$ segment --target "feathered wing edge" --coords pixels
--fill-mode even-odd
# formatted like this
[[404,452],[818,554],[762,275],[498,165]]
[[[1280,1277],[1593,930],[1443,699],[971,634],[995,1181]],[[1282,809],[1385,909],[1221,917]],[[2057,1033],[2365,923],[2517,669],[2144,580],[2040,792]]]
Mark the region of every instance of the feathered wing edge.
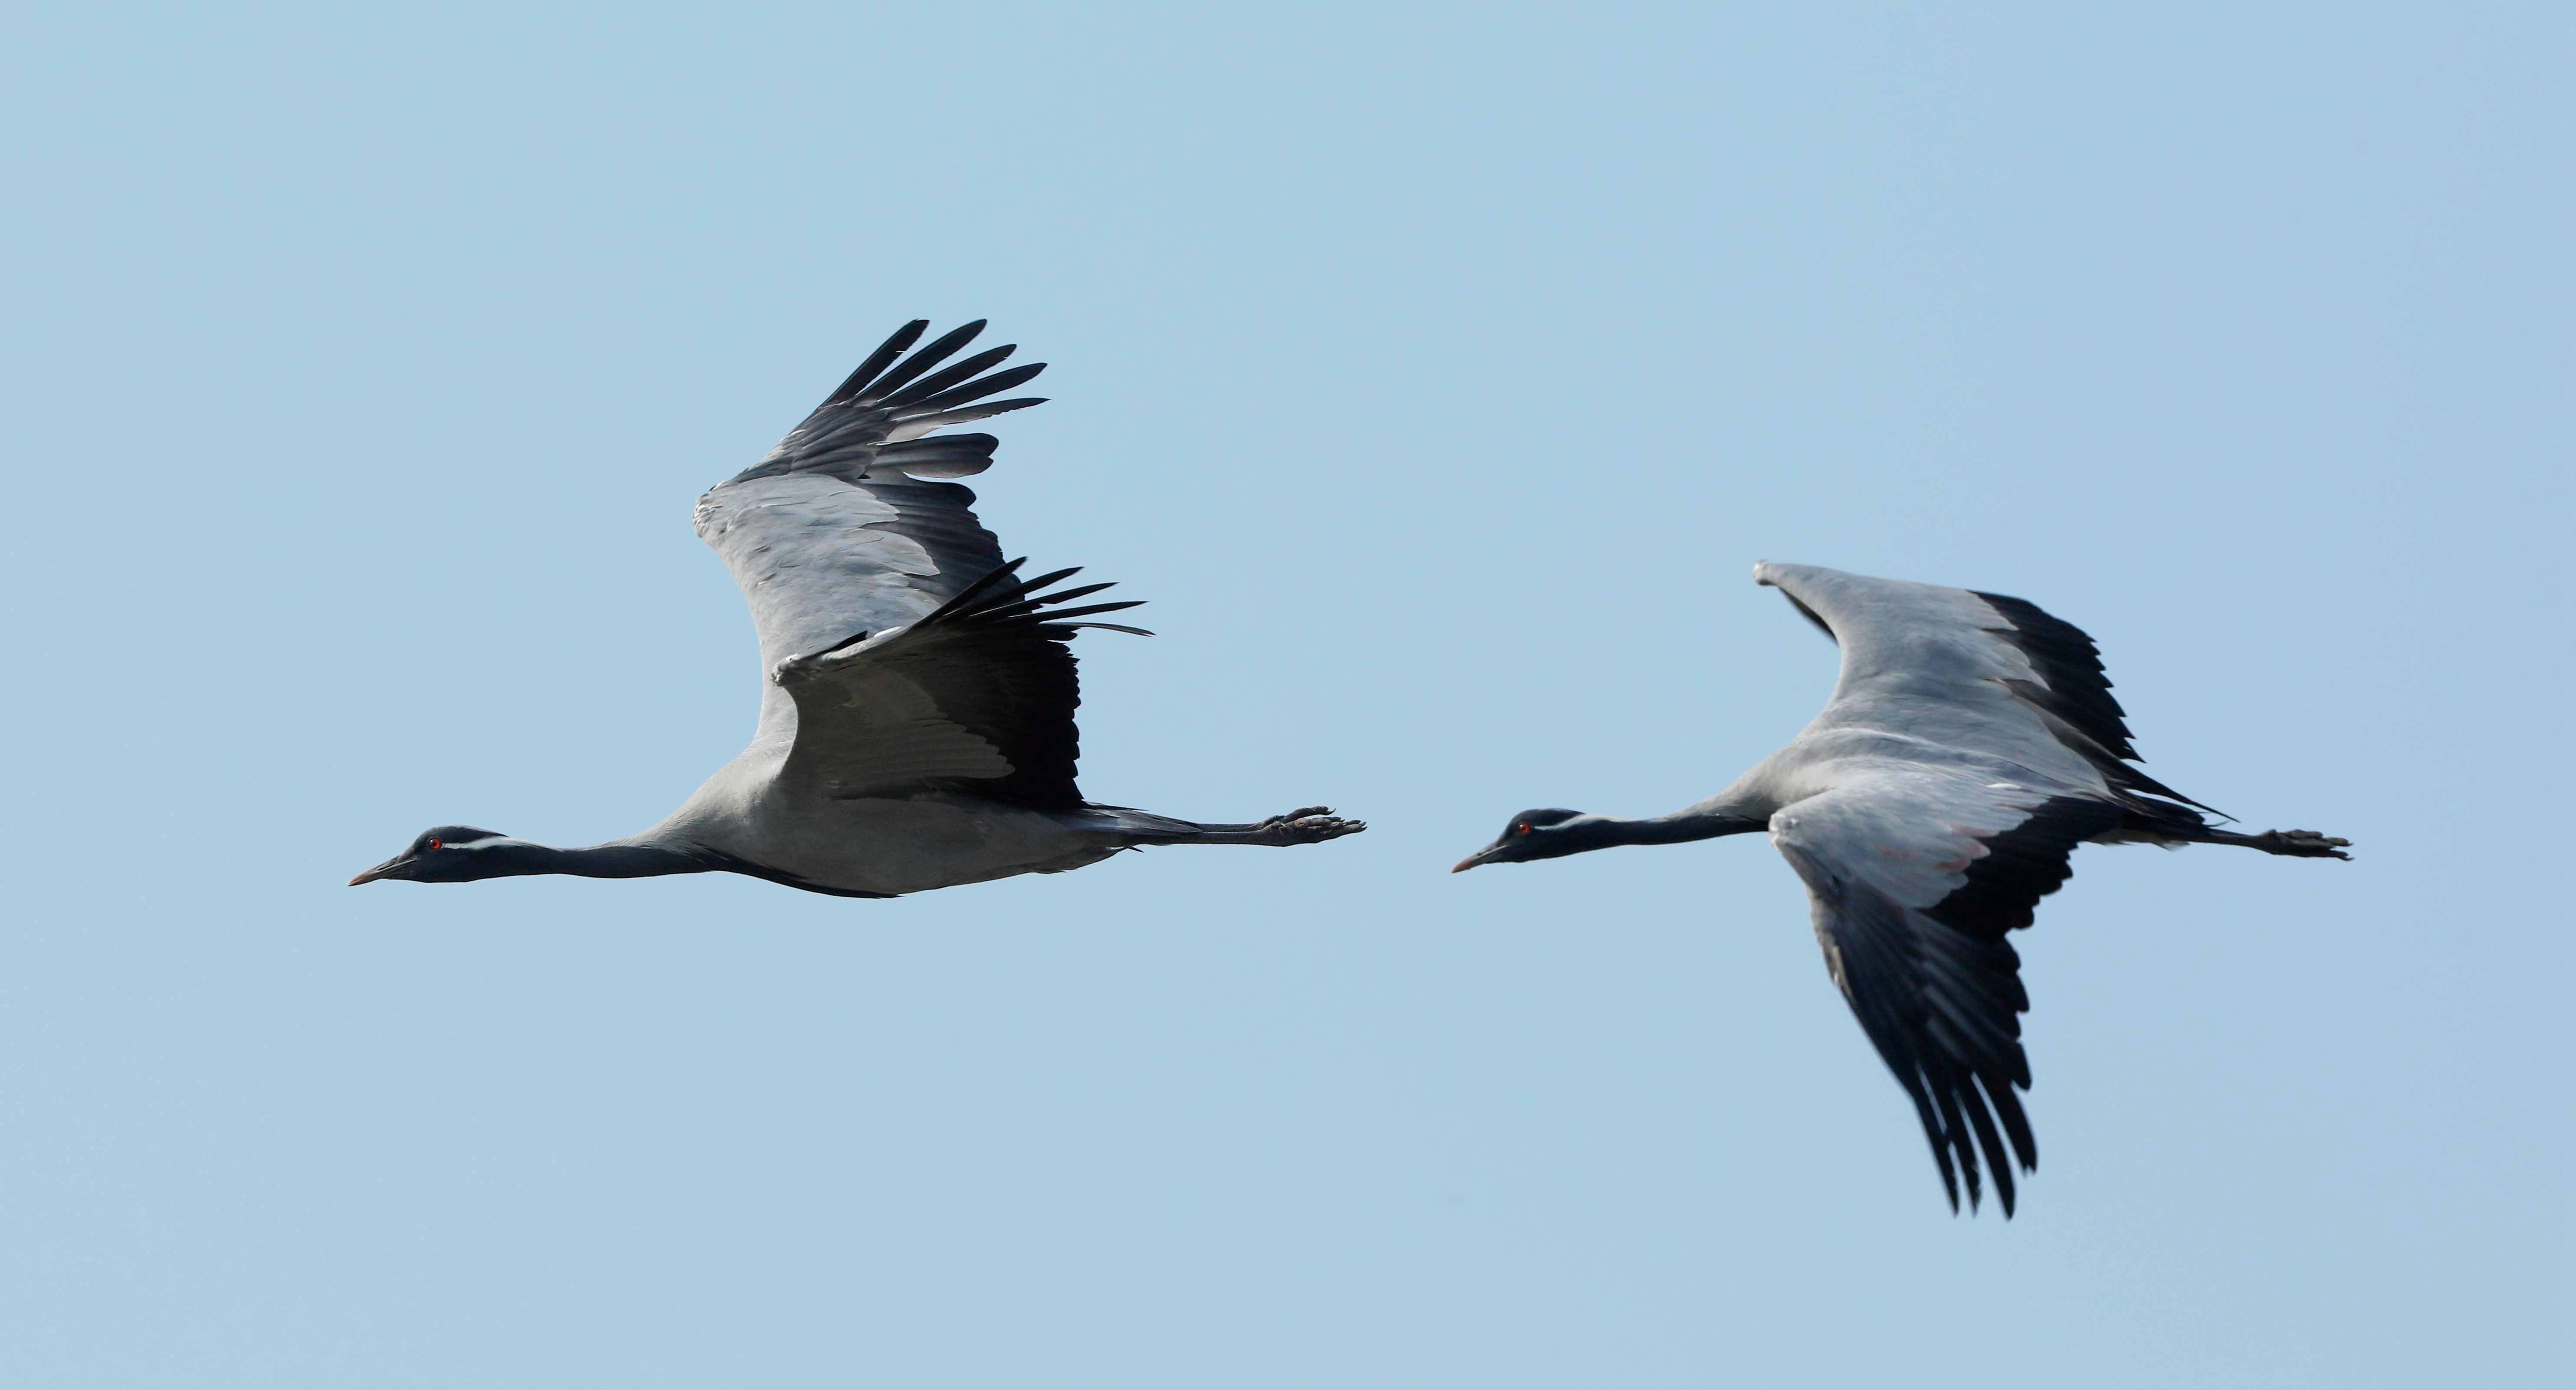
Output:
[[[1071,567],[1027,579],[1016,578],[1027,557],[1020,557],[984,575],[932,613],[912,625],[917,631],[936,624],[993,626],[1033,621],[1041,635],[1052,640],[1067,640],[1079,629],[1097,628],[1144,636],[1154,635],[1148,630],[1116,623],[1066,621],[1145,605],[1145,600],[1119,601],[1051,611],[1042,611],[1114,587],[1115,581],[1095,583],[1049,593],[1038,592],[1079,573],[1082,567]],[[866,633],[850,640],[865,640]]]
[[917,479],[948,479],[978,474],[990,466],[999,439],[982,433],[927,438],[933,431],[1044,403],[1044,398],[984,399],[1034,379],[1048,364],[1038,362],[992,371],[1016,349],[1016,344],[999,346],[941,366],[984,330],[987,321],[973,321],[906,355],[928,327],[928,320],[913,320],[886,340],[766,457],[728,482],[818,470],[856,482],[873,470],[897,472]]
[[2203,823],[2190,807],[2228,821],[2233,817],[2174,790],[2135,765],[2142,762],[2096,645],[2086,632],[2025,600],[1970,590],[2001,617],[2003,625],[1985,630],[2020,651],[2045,683],[2005,682],[2017,699],[2037,713],[2054,738],[2095,765],[2108,784],[2153,819],[2169,819],[2196,827]]
[[[1010,768],[1004,775],[976,775],[967,780],[979,796],[1041,809],[1072,809],[1082,805],[1075,774],[1079,751],[1072,715],[1080,700],[1069,640],[1087,627],[1151,636],[1147,629],[1094,620],[1099,615],[1140,606],[1142,601],[1075,604],[1111,586],[1105,583],[1048,590],[1079,571],[1070,568],[1027,579],[1018,574],[1026,560],[1013,560],[984,574],[929,615],[880,633],[856,633],[812,655],[782,661],[772,678],[805,705],[804,685],[838,671],[910,671],[935,683],[965,673],[966,684],[948,695],[936,695],[943,718],[1001,751]],[[803,724],[791,765],[807,756]],[[968,670],[985,661],[999,664],[978,676]]]
[[2068,881],[2075,845],[2119,821],[2118,808],[2090,798],[2062,797],[2044,802],[2017,826],[1979,840],[1985,852],[1968,864],[1964,883],[1929,908],[1909,909],[1850,866],[1833,862],[1795,837],[1774,832],[1774,842],[1808,885],[1817,931],[1831,975],[1879,1056],[1912,1102],[1954,1212],[1960,1207],[1962,1185],[1970,1211],[1979,1205],[1987,1176],[2008,1219],[2017,1202],[2016,1169],[2035,1172],[2038,1146],[2018,1093],[2032,1084],[2018,1017],[2030,1004],[2007,933],[2031,924],[2038,901]]

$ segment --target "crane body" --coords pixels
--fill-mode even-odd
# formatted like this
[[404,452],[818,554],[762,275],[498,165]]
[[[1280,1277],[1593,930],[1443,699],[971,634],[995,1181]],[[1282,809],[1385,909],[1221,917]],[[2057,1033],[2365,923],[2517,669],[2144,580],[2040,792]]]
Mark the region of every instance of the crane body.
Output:
[[1015,348],[994,348],[948,363],[984,326],[973,322],[913,351],[928,323],[913,321],[882,345],[766,457],[698,499],[694,528],[730,569],[755,619],[765,678],[754,740],[660,824],[631,838],[561,849],[458,824],[425,830],[401,854],[351,879],[451,882],[536,874],[621,878],[718,871],[753,875],[817,893],[881,898],[1027,873],[1062,873],[1147,844],[1313,844],[1366,829],[1314,805],[1251,823],[1203,823],[1088,801],[1076,786],[1078,680],[1069,641],[1085,628],[1151,635],[1098,617],[1138,602],[1076,603],[1110,584],[1056,588],[1074,569],[1024,579],[973,514],[974,493],[951,480],[988,469],[999,441],[989,434],[940,435],[937,430],[1042,403],[1039,398],[987,399],[1035,377],[1044,363],[996,369]]
[[2037,1145],[2017,1093],[2031,1084],[2018,1018],[2029,1006],[2008,932],[2031,925],[2036,902],[2065,883],[2079,843],[2228,844],[2285,856],[2346,858],[2347,840],[2296,830],[2247,835],[2223,829],[2208,808],[2145,774],[2090,637],[2019,598],[1765,562],[1754,571],[1841,648],[1841,674],[1826,707],[1798,736],[1714,796],[1663,816],[1629,819],[1548,807],[1519,812],[1496,840],[1454,867],[1526,862],[1621,845],[1676,843],[1763,831],[1804,882],[1829,976],[1914,1105],[1954,1210],[1963,1184],[1972,1208],[1988,1172],[2007,1217],[2016,1203],[2014,1168],[2035,1169]]

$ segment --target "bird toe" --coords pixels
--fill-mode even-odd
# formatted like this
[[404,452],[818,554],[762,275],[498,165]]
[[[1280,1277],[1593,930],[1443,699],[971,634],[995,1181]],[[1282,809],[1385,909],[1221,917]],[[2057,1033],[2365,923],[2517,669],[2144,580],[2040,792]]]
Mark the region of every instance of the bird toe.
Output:
[[1296,833],[1300,843],[1314,843],[1364,831],[1367,827],[1365,822],[1350,820],[1319,813],[1326,808],[1316,808],[1316,812],[1299,816],[1289,822],[1289,828]]
[[2330,857],[2348,861],[2352,857],[2342,851],[2352,843],[2348,839],[2305,830],[2289,830],[2271,833],[2278,852],[2305,857]]

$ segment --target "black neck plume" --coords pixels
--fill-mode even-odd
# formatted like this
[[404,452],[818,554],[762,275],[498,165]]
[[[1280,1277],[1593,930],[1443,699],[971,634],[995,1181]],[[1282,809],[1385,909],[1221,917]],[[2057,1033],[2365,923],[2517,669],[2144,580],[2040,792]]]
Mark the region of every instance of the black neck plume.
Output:
[[1765,830],[1768,824],[1766,819],[1719,813],[1681,813],[1637,819],[1591,817],[1566,825],[1558,832],[1585,850],[1615,846],[1675,844]]
[[618,879],[707,872],[719,866],[682,852],[658,846],[634,844],[609,844],[578,848],[561,848],[531,844],[511,844],[464,852],[473,856],[464,862],[470,879],[549,874]]

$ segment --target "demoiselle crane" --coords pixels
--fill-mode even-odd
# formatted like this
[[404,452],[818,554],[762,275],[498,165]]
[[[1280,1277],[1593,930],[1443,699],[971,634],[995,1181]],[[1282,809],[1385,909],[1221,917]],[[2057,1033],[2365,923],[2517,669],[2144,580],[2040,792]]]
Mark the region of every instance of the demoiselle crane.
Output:
[[2030,925],[2037,901],[2065,883],[2079,842],[2236,845],[2285,856],[2346,858],[2346,840],[2301,830],[2240,834],[2219,828],[2200,812],[2212,810],[2145,775],[2091,638],[2019,598],[1766,562],[1753,571],[1840,645],[1840,679],[1825,709],[1797,738],[1712,797],[1663,816],[1629,820],[1557,808],[1525,810],[1455,869],[1552,858],[1611,846],[1669,844],[1765,830],[1808,887],[1813,921],[1831,978],[1914,1105],[1955,1211],[1963,1178],[1971,1210],[1979,1200],[1982,1163],[2008,1218],[2016,1203],[2013,1164],[2035,1169],[2036,1141],[2015,1091],[2031,1084],[2017,1017],[2029,1007],[2007,932]]
[[1141,629],[1090,620],[1136,602],[1066,605],[1111,586],[1056,588],[1074,569],[1024,579],[973,514],[974,493],[950,480],[986,470],[999,441],[987,434],[934,435],[935,430],[1042,403],[1039,398],[987,399],[1035,377],[1044,363],[994,370],[1015,348],[995,347],[941,367],[985,326],[972,322],[905,356],[928,325],[915,320],[888,339],[766,457],[698,499],[694,529],[724,560],[751,607],[767,678],[754,740],[663,822],[635,836],[584,848],[554,848],[459,824],[432,827],[395,857],[351,879],[453,882],[542,873],[621,878],[729,870],[828,895],[879,897],[1092,864],[1130,847],[1188,844],[1297,846],[1364,830],[1318,805],[1247,824],[1207,824],[1084,800],[1076,785],[1078,682],[1068,641],[1086,627],[1145,635]]

